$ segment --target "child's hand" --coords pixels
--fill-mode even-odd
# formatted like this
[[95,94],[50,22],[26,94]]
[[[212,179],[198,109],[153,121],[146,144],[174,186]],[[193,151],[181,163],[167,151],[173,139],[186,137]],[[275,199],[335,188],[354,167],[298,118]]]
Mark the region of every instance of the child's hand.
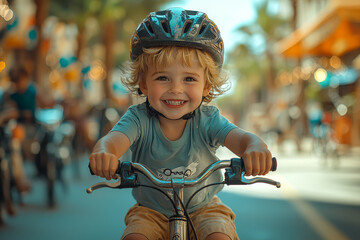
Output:
[[119,160],[118,159],[114,154],[103,152],[94,152],[89,156],[91,170],[93,171],[95,175],[105,178],[108,180],[112,180],[110,179],[115,177],[114,176],[119,164]]
[[270,171],[272,163],[272,156],[271,152],[267,149],[266,145],[260,144],[262,145],[250,145],[245,151],[243,155],[244,162],[245,166],[245,175],[248,176],[265,175]]
[[89,158],[90,162],[90,166],[95,175],[105,178],[109,181],[111,178],[115,179],[114,175],[118,167],[119,163],[119,159],[127,150],[131,146],[128,137],[124,134],[120,132],[114,131],[115,132],[110,132],[106,135],[100,139],[98,141],[95,145],[92,153]]
[[263,175],[267,174],[270,170],[272,166],[272,157],[271,153],[268,149],[266,144],[259,137],[254,134],[245,131],[239,128],[235,128],[228,134],[225,140],[225,146],[238,156],[244,158],[245,170],[245,175],[248,176]]

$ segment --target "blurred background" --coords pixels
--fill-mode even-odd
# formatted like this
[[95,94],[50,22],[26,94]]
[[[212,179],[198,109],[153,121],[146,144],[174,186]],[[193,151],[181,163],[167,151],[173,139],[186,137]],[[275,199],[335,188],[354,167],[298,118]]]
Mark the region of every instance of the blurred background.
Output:
[[[121,69],[129,58],[129,43],[136,26],[149,12],[176,6],[205,12],[218,25],[225,44],[225,68],[230,72],[229,91],[214,101],[224,115],[235,124],[262,137],[278,160],[278,171],[268,176],[283,183],[281,190],[266,186],[254,186],[242,188],[227,187],[220,195],[224,202],[233,208],[238,217],[237,226],[240,239],[357,239],[360,235],[360,39],[360,0],[226,0],[222,1],[200,0],[0,0],[0,96],[1,224],[0,233],[1,239],[19,239],[25,237],[33,239],[93,239],[102,238],[119,239],[124,228],[123,217],[134,202],[129,191],[100,190],[91,195],[86,195],[85,189],[101,179],[90,176],[87,171],[88,155],[97,139],[109,131],[130,105],[138,103],[141,99],[131,96],[120,81]],[[222,160],[234,156],[223,148],[217,153]],[[130,152],[123,157],[129,158]]]

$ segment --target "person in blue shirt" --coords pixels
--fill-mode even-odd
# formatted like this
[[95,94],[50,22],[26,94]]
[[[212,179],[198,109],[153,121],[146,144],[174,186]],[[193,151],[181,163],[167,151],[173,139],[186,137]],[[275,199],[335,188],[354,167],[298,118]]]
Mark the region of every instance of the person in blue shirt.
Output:
[[14,85],[14,91],[10,94],[10,98],[15,104],[19,112],[18,121],[22,123],[34,123],[34,116],[36,108],[37,92],[35,85],[31,82],[30,77],[26,69],[22,67],[18,67],[20,68],[15,68],[10,71],[10,78]]
[[[13,91],[8,90],[4,93],[3,100],[4,101],[0,110],[5,117],[9,113],[11,113],[6,121],[12,119],[16,119],[16,124],[12,126],[11,137],[9,140],[9,148],[11,152],[11,166],[12,174],[17,190],[21,193],[30,191],[31,185],[24,168],[23,163],[24,159],[23,158],[24,146],[28,146],[26,140],[27,128],[23,125],[33,123],[33,118],[36,106],[36,90],[35,86],[30,84],[29,75],[27,71],[22,66],[11,70],[9,74],[11,80],[13,84]],[[5,121],[1,121],[0,117],[0,122],[2,127],[5,127]]]
[[[244,158],[246,176],[265,175],[270,171],[272,155],[267,146],[259,137],[232,124],[220,114],[217,108],[208,104],[215,97],[223,93],[227,77],[222,68],[224,53],[223,41],[216,25],[205,13],[177,8],[172,8],[162,11],[152,12],[138,26],[131,40],[131,61],[128,71],[124,76],[123,82],[133,93],[137,93],[146,98],[144,103],[131,106],[111,131],[97,142],[89,158],[91,169],[95,174],[108,180],[113,178],[118,166],[120,157],[130,148],[132,153],[132,161],[141,163],[149,167],[159,178],[167,180],[175,176],[193,179],[197,177],[205,167],[218,160],[215,154],[218,146],[225,146],[237,155]],[[121,239],[168,239],[168,218],[171,213],[171,207],[165,198],[153,189],[133,188],[133,196],[138,203],[130,209],[125,218],[126,229]],[[222,189],[218,185],[202,190],[191,203],[188,210],[200,239],[238,239],[234,222],[235,216],[231,209],[224,205],[216,195]],[[184,192],[185,202],[191,194],[204,185],[222,180],[221,172],[217,171],[204,183],[194,188],[186,188]]]

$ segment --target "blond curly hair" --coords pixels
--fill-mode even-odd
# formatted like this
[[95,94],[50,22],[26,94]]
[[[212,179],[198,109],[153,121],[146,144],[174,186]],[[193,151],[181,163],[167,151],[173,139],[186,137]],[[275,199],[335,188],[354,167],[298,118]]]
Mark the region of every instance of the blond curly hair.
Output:
[[216,97],[228,90],[227,82],[228,78],[227,72],[221,67],[216,65],[212,57],[206,52],[199,49],[186,47],[166,46],[164,47],[160,47],[144,49],[142,54],[134,61],[130,62],[124,67],[121,82],[127,87],[131,93],[138,94],[142,94],[139,91],[139,83],[144,80],[144,76],[146,75],[149,65],[152,65],[166,67],[172,64],[177,57],[173,57],[180,54],[182,61],[187,67],[192,67],[194,54],[197,58],[201,67],[205,69],[205,75],[206,87],[211,86],[209,94],[205,96],[203,101],[208,103]]

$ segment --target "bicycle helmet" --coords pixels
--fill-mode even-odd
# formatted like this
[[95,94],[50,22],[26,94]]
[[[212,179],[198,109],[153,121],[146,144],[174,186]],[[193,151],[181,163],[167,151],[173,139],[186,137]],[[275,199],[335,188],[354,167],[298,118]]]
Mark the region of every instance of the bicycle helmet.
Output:
[[220,35],[220,32],[215,23],[208,18],[207,14],[198,11],[186,10],[179,8],[170,8],[165,11],[151,12],[138,26],[131,39],[131,47],[130,56],[133,61],[137,59],[137,57],[143,53],[143,48],[166,46],[178,46],[198,48],[207,52],[211,55],[215,62],[219,66],[223,64],[224,50],[223,41]]

